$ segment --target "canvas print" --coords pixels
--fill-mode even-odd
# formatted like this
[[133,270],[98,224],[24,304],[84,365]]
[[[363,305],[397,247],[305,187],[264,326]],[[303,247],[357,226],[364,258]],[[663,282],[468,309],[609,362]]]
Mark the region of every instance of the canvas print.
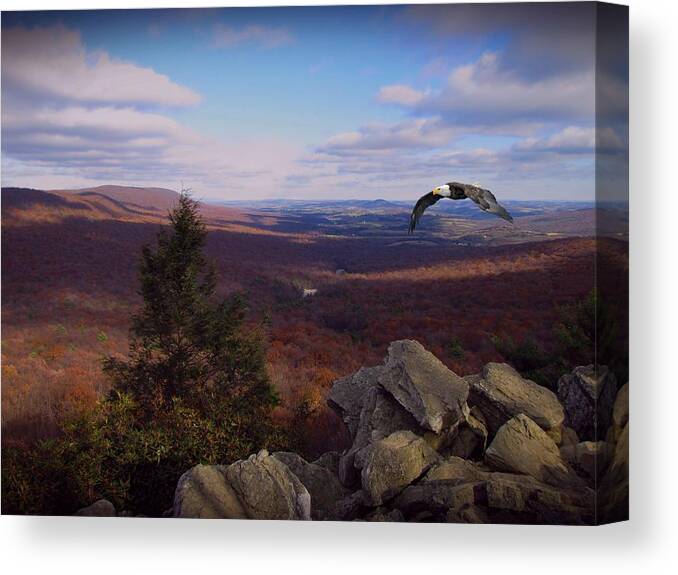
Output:
[[628,257],[628,8],[593,2],[6,12],[2,13],[2,514],[233,519],[594,525],[628,519],[629,481]]

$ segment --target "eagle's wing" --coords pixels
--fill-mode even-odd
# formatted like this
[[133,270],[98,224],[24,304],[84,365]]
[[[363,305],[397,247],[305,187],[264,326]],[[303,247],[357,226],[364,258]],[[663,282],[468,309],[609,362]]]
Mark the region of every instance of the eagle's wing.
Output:
[[506,209],[499,204],[493,194],[488,190],[473,186],[467,186],[464,191],[467,197],[477,204],[482,210],[496,215],[512,223],[513,219]]
[[420,198],[415,205],[411,214],[409,229],[409,233],[412,234],[420,218],[427,208],[443,198],[443,196],[430,192]]

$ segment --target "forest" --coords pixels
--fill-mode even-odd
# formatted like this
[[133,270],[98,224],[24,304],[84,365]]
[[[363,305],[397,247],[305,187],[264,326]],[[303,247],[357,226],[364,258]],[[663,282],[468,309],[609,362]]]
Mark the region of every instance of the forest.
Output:
[[[139,395],[134,374],[144,372],[140,342],[152,315],[141,321],[151,293],[143,287],[153,249],[160,250],[169,232],[165,209],[149,209],[104,195],[81,197],[41,193],[10,195],[3,190],[2,235],[2,400],[3,484],[16,486],[14,494],[3,488],[3,509],[27,513],[71,513],[96,491],[149,514],[161,514],[163,501],[140,499],[158,470],[142,472],[153,459],[148,447],[178,446],[175,459],[161,467],[169,485],[183,467],[199,461],[223,462],[242,456],[263,445],[291,446],[309,456],[346,445],[345,430],[324,402],[332,382],[364,365],[379,364],[390,341],[415,338],[461,376],[478,371],[488,360],[508,361],[540,384],[553,387],[559,375],[576,365],[592,362],[592,336],[596,318],[606,327],[603,357],[609,363],[625,364],[627,342],[617,336],[628,331],[623,323],[628,299],[624,281],[628,270],[628,243],[622,239],[571,236],[512,244],[458,246],[454,243],[393,245],[392,237],[340,236],[301,230],[283,231],[274,217],[196,205],[194,215],[204,228],[204,243],[197,251],[212,275],[204,301],[223,302],[221,326],[228,325],[240,336],[211,334],[214,339],[261,361],[247,369],[256,375],[260,412],[247,416],[266,422],[253,436],[244,416],[235,418],[242,432],[223,435],[224,425],[213,428],[212,421],[230,421],[239,409],[229,404],[218,414],[207,414],[193,392],[176,390],[159,402],[149,400],[158,390]],[[94,458],[81,468],[88,470],[54,507],[44,503],[65,487],[56,485],[37,500],[25,478],[31,474],[44,478],[70,457],[63,440],[78,436],[109,447],[124,438],[130,450],[114,456],[134,468],[139,486],[131,489],[122,477],[100,477],[105,461]],[[192,438],[164,436],[168,429],[183,428],[188,420],[200,433]],[[230,366],[236,358],[217,354],[219,363]],[[102,434],[101,420],[119,422]],[[157,421],[153,429],[138,425],[138,421]],[[605,269],[594,286],[596,265]],[[316,289],[315,295],[303,297],[303,289]],[[217,349],[202,338],[206,349]]]

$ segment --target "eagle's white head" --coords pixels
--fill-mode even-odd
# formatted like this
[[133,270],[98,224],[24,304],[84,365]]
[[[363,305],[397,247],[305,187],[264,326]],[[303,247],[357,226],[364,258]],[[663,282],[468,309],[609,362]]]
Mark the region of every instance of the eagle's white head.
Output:
[[450,197],[451,193],[449,185],[445,184],[445,185],[435,187],[431,192],[435,195],[439,195],[445,197]]

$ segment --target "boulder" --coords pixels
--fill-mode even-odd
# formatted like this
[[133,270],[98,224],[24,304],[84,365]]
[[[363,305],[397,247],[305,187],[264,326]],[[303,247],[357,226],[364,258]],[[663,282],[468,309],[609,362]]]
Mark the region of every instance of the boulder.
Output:
[[281,461],[264,450],[251,456],[246,460],[240,460],[227,467],[225,474],[228,481],[236,493],[248,516],[254,519],[286,519],[307,520],[311,518],[311,497],[307,489],[292,471]]
[[470,385],[469,404],[477,407],[484,416],[490,437],[494,436],[498,429],[514,416],[524,414],[535,422],[558,443],[564,418],[563,409],[554,393],[530,380],[522,378],[518,372],[507,364],[487,363],[480,374],[465,378]]
[[565,413],[565,424],[574,429],[581,440],[587,440],[596,441],[605,437],[606,432],[612,422],[612,412],[617,390],[616,377],[604,366],[600,366],[596,369],[593,365],[576,367],[571,374],[565,374],[559,380],[557,386],[558,397],[563,406]]
[[227,467],[219,465],[204,465],[200,464],[185,472],[179,480],[176,488],[171,516],[178,518],[213,518],[244,519],[248,516],[236,493],[227,480],[225,474]]
[[563,425],[561,429],[561,441],[560,445],[563,446],[571,445],[575,445],[580,442],[576,432],[571,428]]
[[604,441],[594,442],[587,441],[573,445],[561,446],[560,451],[565,461],[582,477],[588,478],[593,481],[597,481],[605,471],[610,461],[612,453],[612,449],[610,445]]
[[475,506],[476,502],[480,499],[483,486],[483,482],[465,483],[459,483],[453,480],[437,480],[410,485],[393,501],[393,507],[399,509],[408,520],[417,521],[447,521],[449,512],[459,513]]
[[466,459],[482,459],[487,444],[488,432],[484,416],[477,407],[472,407],[462,423],[461,422],[454,436],[446,453]]
[[311,463],[325,468],[331,472],[336,476],[338,476],[339,462],[342,456],[341,452],[335,451],[331,451],[321,454],[316,460]]
[[379,507],[365,517],[365,520],[369,522],[403,522],[405,519],[401,511],[397,509],[390,510],[384,507]]
[[488,470],[475,463],[456,456],[451,456],[432,466],[422,479],[422,483],[437,481],[444,481],[460,483],[481,481],[487,476]]
[[76,516],[97,517],[116,517],[116,511],[114,505],[109,501],[105,499],[100,499],[88,506],[80,509],[75,514]]
[[358,454],[360,458],[359,464],[361,468],[361,479],[363,490],[369,495],[373,505],[377,506],[390,499],[396,495],[412,482],[420,477],[438,458],[437,453],[421,438],[409,431],[398,431],[383,439],[377,440]]
[[488,475],[484,485],[485,489],[484,498],[492,522],[550,524],[592,524],[595,519],[595,492],[590,488],[562,489],[547,485],[529,476],[495,472]]
[[273,454],[275,458],[283,462],[297,477],[306,488],[311,496],[311,511],[313,519],[326,519],[335,503],[346,495],[347,491],[341,484],[337,476],[325,467],[307,462],[300,456],[291,452],[277,452]]
[[342,521],[352,521],[364,516],[372,510],[373,506],[369,495],[362,490],[358,490],[337,501],[332,507],[328,515],[327,519]]
[[385,438],[396,431],[407,430],[417,433],[420,429],[417,423],[411,415],[385,391],[377,387],[366,390],[358,425],[355,428],[353,444],[341,458],[339,462],[338,474],[340,480],[345,486],[352,487],[359,481],[359,468],[355,464],[355,455],[374,441]]
[[545,483],[557,486],[583,486],[583,482],[563,459],[555,442],[533,421],[525,415],[520,414],[506,422],[497,432],[492,442],[485,453],[485,460],[488,465],[499,470],[529,475]]
[[365,397],[370,389],[377,386],[377,377],[383,370],[382,366],[367,368],[362,368],[353,374],[335,381],[330,389],[327,400],[328,405],[336,412],[346,425],[353,439],[357,431]]
[[629,385],[628,382],[618,390],[613,407],[612,418],[612,425],[608,431],[609,441],[616,443],[628,422],[629,420]]
[[446,429],[454,427],[463,419],[468,393],[468,384],[460,377],[451,371],[439,360],[416,341],[403,340],[391,343],[383,369],[378,376],[378,382],[387,391],[413,416],[420,426],[437,434]]
[[599,515],[602,522],[622,521],[628,519],[629,513],[629,425],[627,422],[617,441],[612,459],[598,491],[600,504]]

